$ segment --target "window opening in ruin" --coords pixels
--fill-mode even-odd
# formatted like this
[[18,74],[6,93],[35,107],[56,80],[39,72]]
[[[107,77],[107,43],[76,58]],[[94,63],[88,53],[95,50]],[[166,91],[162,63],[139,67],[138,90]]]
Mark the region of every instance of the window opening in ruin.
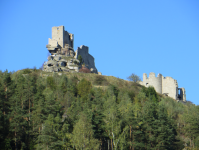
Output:
[[149,83],[146,83],[146,87],[148,84]]
[[180,96],[180,91],[182,90],[178,89],[178,93]]
[[59,28],[56,29],[59,30]]
[[181,100],[182,100],[181,93],[181,89],[178,89],[178,99]]
[[52,64],[48,64],[49,67],[54,65],[52,65]]

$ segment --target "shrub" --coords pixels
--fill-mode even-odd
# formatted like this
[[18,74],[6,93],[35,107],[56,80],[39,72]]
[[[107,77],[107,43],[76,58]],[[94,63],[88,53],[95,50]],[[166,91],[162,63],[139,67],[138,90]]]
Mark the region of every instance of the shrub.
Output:
[[56,87],[53,77],[49,76],[48,78],[47,76],[46,83],[47,81],[47,86],[51,88],[53,91]]
[[104,76],[100,75],[96,76],[95,75],[94,84],[99,85],[108,85],[108,81],[107,80]]
[[83,60],[81,55],[78,55],[78,59],[80,62],[81,64]]
[[87,94],[88,96],[88,92],[89,94],[92,87],[91,82],[87,81],[86,79],[82,79],[78,84],[77,86],[78,94],[79,95],[82,97],[86,96]]
[[86,73],[90,73],[91,72],[88,68],[84,67],[82,67],[79,71],[79,72]]
[[78,65],[78,63],[75,59],[74,64]]
[[27,74],[31,73],[31,69],[27,68],[23,70],[23,74]]

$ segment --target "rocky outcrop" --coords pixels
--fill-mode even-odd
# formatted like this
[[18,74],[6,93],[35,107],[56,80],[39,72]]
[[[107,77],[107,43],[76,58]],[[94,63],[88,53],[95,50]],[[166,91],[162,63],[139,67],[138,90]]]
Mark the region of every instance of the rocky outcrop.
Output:
[[79,60],[72,57],[67,57],[63,55],[55,55],[57,54],[50,56],[48,57],[48,61],[44,63],[43,70],[43,71],[52,72],[58,72],[63,71],[67,72],[74,71],[79,72],[80,65]]
[[[43,67],[43,71],[52,72],[58,72],[63,71],[70,72],[72,71],[79,72],[79,68],[80,70],[83,63],[85,67],[90,70],[91,73],[98,73],[97,69],[96,69],[94,61],[94,57],[88,53],[88,47],[83,45],[77,48],[76,53],[73,48],[74,36],[74,35],[64,30],[64,26],[60,26],[58,27],[53,27],[52,30],[52,39],[49,38],[49,42],[46,46],[51,55],[51,56],[48,57],[48,61],[44,63]],[[82,58],[82,62],[78,61],[78,57],[80,54]]]

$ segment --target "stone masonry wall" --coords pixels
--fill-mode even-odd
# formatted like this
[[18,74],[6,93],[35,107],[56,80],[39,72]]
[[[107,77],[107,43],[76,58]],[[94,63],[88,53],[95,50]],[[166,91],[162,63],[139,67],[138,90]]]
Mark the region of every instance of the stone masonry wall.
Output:
[[155,73],[151,73],[150,72],[149,77],[148,79],[146,73],[143,74],[143,75],[143,85],[147,87],[152,86],[155,88],[156,92],[161,93],[162,93],[162,76],[163,75],[159,74],[158,75],[156,78]]
[[52,27],[52,40],[54,40],[58,41],[58,43],[63,49],[64,45],[64,34],[63,36],[64,32],[64,26],[61,26],[57,27]]
[[65,44],[67,44],[71,47],[73,48],[74,39],[74,35],[65,31],[64,26],[61,26],[57,27],[52,27],[52,39],[49,38],[49,43],[51,46],[51,43],[54,44],[51,42],[56,41],[57,41],[59,45],[63,48],[65,48]]
[[[160,73],[156,78],[155,73],[153,73],[153,72],[149,74],[149,76],[148,78],[146,73],[143,74],[143,80],[140,84],[147,87],[152,86],[155,88],[156,92],[161,93],[159,94],[164,94],[168,96],[173,98],[173,99],[186,101],[186,97],[185,90],[184,88],[178,88],[178,84],[176,80],[171,77],[163,77]],[[178,95],[178,90],[180,90],[180,92]]]
[[94,57],[91,55],[90,55],[88,51],[89,51],[87,46],[81,45],[81,46],[77,48],[75,58],[78,59],[78,56],[81,55],[83,60],[83,63],[85,63],[85,66],[90,70],[95,73],[99,73],[98,72],[95,66]]
[[179,98],[178,97],[178,84],[176,80],[171,77],[163,77],[162,82],[162,94],[165,93],[169,94],[167,95],[175,99]]

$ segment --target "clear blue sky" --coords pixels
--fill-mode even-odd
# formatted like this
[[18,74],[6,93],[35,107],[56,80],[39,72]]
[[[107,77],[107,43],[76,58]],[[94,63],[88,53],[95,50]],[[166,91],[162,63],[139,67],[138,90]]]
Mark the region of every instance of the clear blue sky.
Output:
[[90,54],[94,56],[97,69],[104,75],[113,76],[125,79],[133,72],[141,77],[143,73],[155,72],[156,74],[160,73],[164,76],[170,76],[177,80],[179,87],[184,87],[186,90],[187,100],[191,101],[195,104],[199,105],[198,91],[199,81],[198,77],[199,73],[198,65],[199,43],[199,0],[103,0],[25,0],[0,0],[0,48],[1,52],[0,57],[0,70],[15,71],[26,68],[40,67],[44,61],[47,61],[47,56],[48,52],[45,45],[48,44],[48,38],[51,38],[51,27],[63,25],[67,31],[74,34],[74,47],[75,51],[80,45],[85,45],[89,47]]

